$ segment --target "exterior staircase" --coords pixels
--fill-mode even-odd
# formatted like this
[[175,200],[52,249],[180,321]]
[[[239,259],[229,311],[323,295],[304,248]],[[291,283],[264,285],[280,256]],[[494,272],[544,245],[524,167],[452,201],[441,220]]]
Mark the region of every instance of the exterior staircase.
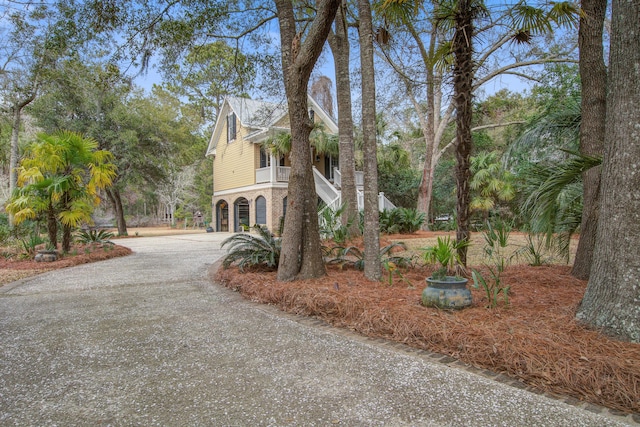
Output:
[[[314,167],[313,169],[315,185],[317,194],[326,205],[326,207],[335,211],[342,205],[341,197],[341,192],[337,187],[341,187],[341,175],[338,169],[334,167],[334,182],[333,184],[321,173]],[[364,210],[364,178],[362,172],[356,172],[356,186],[358,205],[358,210]],[[383,195],[384,193],[380,192],[378,205],[380,211],[393,209],[397,207]]]

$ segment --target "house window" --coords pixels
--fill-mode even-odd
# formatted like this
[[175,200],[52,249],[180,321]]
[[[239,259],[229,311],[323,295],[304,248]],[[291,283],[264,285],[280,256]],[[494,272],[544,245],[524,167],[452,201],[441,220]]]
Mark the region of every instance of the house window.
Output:
[[312,122],[316,121],[315,120],[315,113],[313,109],[309,109],[309,117]]
[[262,225],[267,223],[266,218],[266,199],[262,196],[258,196],[255,201],[256,217],[256,223]]
[[227,142],[230,142],[236,139],[236,117],[235,113],[232,113],[227,116]]

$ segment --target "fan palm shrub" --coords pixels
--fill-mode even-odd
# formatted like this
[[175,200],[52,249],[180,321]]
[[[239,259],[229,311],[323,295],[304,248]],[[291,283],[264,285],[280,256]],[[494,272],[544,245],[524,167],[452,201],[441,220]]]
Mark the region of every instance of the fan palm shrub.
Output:
[[40,217],[46,218],[50,245],[57,247],[57,238],[58,222],[63,226],[63,251],[68,252],[70,248],[72,229],[84,222],[91,222],[91,214],[94,208],[99,202],[98,191],[111,185],[116,173],[116,168],[112,162],[113,156],[110,152],[98,149],[98,143],[94,140],[73,132],[62,131],[52,134],[40,133],[36,140],[26,148],[24,157],[18,170],[18,187],[12,196],[6,210],[14,215],[16,223]]
[[228,247],[228,252],[223,261],[223,267],[227,268],[236,263],[242,272],[245,268],[262,267],[271,270],[277,269],[280,257],[281,249],[281,239],[276,237],[270,232],[266,226],[254,225],[253,229],[256,234],[244,233],[239,233],[232,236],[223,241],[221,247]]

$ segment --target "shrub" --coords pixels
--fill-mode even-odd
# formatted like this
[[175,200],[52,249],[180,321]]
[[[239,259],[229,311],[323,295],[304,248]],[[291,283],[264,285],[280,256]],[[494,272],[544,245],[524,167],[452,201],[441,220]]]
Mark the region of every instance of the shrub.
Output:
[[412,233],[420,229],[425,220],[425,216],[423,212],[419,212],[414,208],[403,208],[401,207],[390,210],[385,210],[381,211],[379,216],[380,232],[387,234],[392,234],[399,233],[403,234]]
[[400,232],[400,217],[398,209],[389,210],[385,209],[379,213],[379,222],[380,232],[387,234],[394,234]]
[[400,233],[413,233],[420,229],[426,218],[424,213],[419,211],[414,208],[397,208],[400,224]]

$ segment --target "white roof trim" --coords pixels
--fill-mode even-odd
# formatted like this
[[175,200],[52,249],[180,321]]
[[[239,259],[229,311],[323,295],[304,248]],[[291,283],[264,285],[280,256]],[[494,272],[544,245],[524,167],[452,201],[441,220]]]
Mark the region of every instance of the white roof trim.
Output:
[[[242,127],[248,129],[245,139],[255,143],[263,141],[272,131],[287,131],[291,129],[273,125],[289,114],[286,105],[237,97],[225,97],[214,127],[205,156],[215,156],[217,143],[226,124],[226,118],[231,112],[235,113]],[[308,105],[326,126],[329,133],[338,134],[338,127],[336,121],[308,94]]]

